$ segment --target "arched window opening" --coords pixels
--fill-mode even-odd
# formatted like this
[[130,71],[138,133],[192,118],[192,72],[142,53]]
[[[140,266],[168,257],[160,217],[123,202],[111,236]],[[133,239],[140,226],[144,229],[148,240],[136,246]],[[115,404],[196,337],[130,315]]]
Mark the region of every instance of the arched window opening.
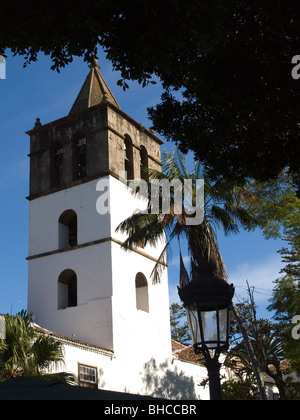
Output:
[[64,152],[62,144],[60,140],[55,140],[52,145],[51,152],[52,156],[51,163],[51,173],[52,171],[51,181],[52,187],[57,187],[61,185],[62,177],[62,170],[63,164],[62,166],[63,158],[63,152]]
[[85,133],[81,131],[74,136],[74,141],[75,147],[74,154],[75,160],[74,158],[74,163],[75,179],[80,179],[86,176],[86,142]]
[[65,309],[71,307],[77,307],[77,277],[74,271],[70,269],[65,269],[60,275],[58,279],[58,309]]
[[76,246],[78,242],[77,237],[77,213],[73,210],[67,210],[60,216],[59,221],[59,249],[63,249],[69,247]]
[[124,156],[125,166],[125,170],[127,173],[127,178],[128,180],[132,180],[134,178],[133,163],[133,147],[132,142],[129,136],[127,135],[125,135],[124,142]]
[[148,168],[148,154],[146,148],[143,146],[141,146],[140,151],[140,178],[148,182],[149,178],[147,170]]
[[149,306],[148,287],[148,283],[146,278],[143,273],[138,272],[135,279],[136,295],[136,306],[137,310],[141,310],[145,312],[149,312]]

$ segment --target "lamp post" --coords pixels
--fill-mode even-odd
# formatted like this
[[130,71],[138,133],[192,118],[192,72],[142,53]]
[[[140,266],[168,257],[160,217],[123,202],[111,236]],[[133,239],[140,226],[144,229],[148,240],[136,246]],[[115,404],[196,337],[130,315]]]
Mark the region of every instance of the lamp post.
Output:
[[204,355],[206,361],[205,365],[208,371],[210,394],[210,400],[222,400],[220,377],[220,369],[221,365],[218,360],[221,352],[227,350],[229,346],[230,312],[230,306],[234,293],[234,287],[218,277],[210,273],[200,273],[193,276],[193,280],[185,286],[178,289],[179,296],[183,303],[186,310],[189,328],[190,330],[195,353]]

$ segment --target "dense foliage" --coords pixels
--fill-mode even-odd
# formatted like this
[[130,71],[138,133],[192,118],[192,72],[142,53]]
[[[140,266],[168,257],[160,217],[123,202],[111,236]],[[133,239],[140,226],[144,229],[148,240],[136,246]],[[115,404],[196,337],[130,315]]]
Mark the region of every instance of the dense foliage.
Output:
[[182,305],[180,305],[177,303],[172,303],[170,307],[170,316],[171,334],[171,338],[176,341],[182,344],[187,345],[191,345],[191,337],[186,318],[186,312]]
[[[209,170],[211,179],[222,175],[228,178],[250,177],[262,181],[276,177],[284,168],[288,168],[295,184],[299,185],[300,174],[298,160],[300,152],[299,137],[299,94],[300,82],[292,77],[292,58],[300,52],[299,35],[300,9],[293,0],[262,1],[258,0],[195,0],[188,2],[177,0],[117,0],[109,2],[102,0],[89,0],[80,3],[55,1],[47,2],[17,0],[0,4],[0,54],[10,50],[14,53],[24,56],[27,63],[37,60],[39,52],[49,55],[53,63],[53,68],[58,70],[72,61],[73,56],[82,56],[88,62],[104,48],[107,57],[121,74],[120,84],[126,89],[128,80],[138,80],[143,85],[152,80],[153,73],[161,80],[165,89],[161,104],[149,110],[156,130],[179,145],[182,151],[193,150]],[[182,91],[180,97],[175,93],[178,88]]]
[[[5,315],[6,333],[5,339],[0,339],[0,380],[9,379],[20,375],[32,377],[47,377],[49,367],[53,364],[63,363],[64,358],[61,344],[50,337],[38,334],[32,325],[31,315],[24,310],[15,316]],[[53,375],[51,377],[52,380],[58,377]],[[59,375],[60,380],[66,375]]]

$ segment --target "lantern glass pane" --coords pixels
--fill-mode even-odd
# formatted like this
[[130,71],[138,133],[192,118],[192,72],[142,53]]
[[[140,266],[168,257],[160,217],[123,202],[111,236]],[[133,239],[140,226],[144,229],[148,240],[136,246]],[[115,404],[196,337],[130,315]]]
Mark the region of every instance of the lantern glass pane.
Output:
[[219,322],[220,338],[220,342],[226,343],[228,341],[229,329],[229,316],[228,311],[229,311],[226,307],[225,309],[219,310]]
[[204,340],[208,348],[215,348],[218,341],[217,315],[216,311],[212,311],[208,312],[206,311],[201,313],[202,326],[203,330]]
[[186,312],[188,323],[189,329],[190,331],[193,344],[194,344],[198,343],[202,341],[200,333],[198,317],[197,309],[196,305],[194,305],[187,308],[186,307]]

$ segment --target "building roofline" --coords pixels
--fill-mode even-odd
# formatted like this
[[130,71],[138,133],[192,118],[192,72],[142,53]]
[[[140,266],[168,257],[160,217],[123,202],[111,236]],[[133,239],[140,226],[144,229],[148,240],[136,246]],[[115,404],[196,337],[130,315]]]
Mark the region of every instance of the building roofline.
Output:
[[101,109],[110,108],[134,125],[138,129],[147,133],[147,135],[151,137],[154,141],[163,146],[164,142],[151,130],[146,128],[139,123],[121,109],[116,106],[112,103],[108,102],[102,102],[86,109],[66,116],[50,122],[48,123],[35,126],[34,128],[24,133],[30,136],[36,132],[40,132],[45,131],[60,124],[70,121],[79,116],[83,114],[91,112],[93,110]]
[[109,349],[104,348],[96,345],[91,344],[78,340],[74,338],[64,336],[60,334],[52,332],[46,329],[45,329],[34,323],[33,327],[37,333],[47,336],[52,337],[56,340],[57,340],[67,345],[71,345],[72,346],[77,347],[94,352],[96,352],[112,358],[114,357],[114,351]]

